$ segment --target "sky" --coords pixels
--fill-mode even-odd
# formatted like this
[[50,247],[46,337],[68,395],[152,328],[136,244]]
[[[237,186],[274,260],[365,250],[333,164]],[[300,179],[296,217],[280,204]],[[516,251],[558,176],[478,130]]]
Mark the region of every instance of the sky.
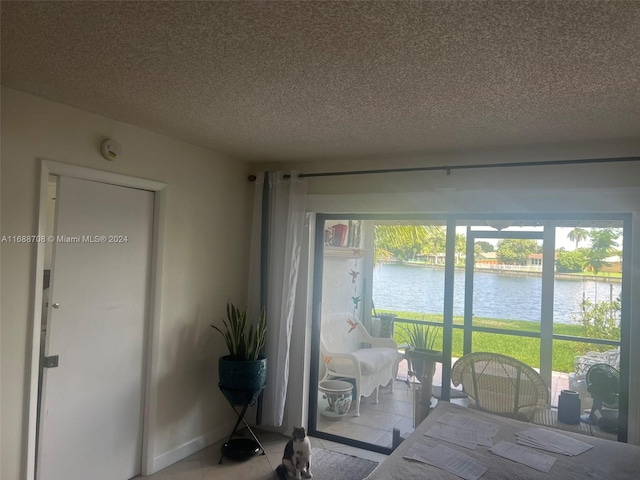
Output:
[[[563,248],[568,251],[572,251],[575,250],[575,241],[569,240],[568,236],[569,232],[575,227],[558,227],[556,230],[556,250]],[[524,228],[520,227],[509,227],[508,230],[513,231],[525,230],[532,231],[541,231],[543,227],[528,227]],[[466,234],[466,227],[457,227],[456,229],[457,233]],[[581,248],[590,246],[588,240],[580,242],[579,247]],[[496,245],[499,240],[494,240],[488,239],[489,243]],[[620,248],[621,238],[618,241],[618,248]],[[590,229],[586,228],[587,232]]]
[[[569,251],[575,250],[575,241],[570,241],[568,237],[569,232],[574,229],[571,227],[560,227],[556,229],[556,249],[564,248]],[[586,241],[580,242],[579,247],[587,247],[589,244],[588,240]]]

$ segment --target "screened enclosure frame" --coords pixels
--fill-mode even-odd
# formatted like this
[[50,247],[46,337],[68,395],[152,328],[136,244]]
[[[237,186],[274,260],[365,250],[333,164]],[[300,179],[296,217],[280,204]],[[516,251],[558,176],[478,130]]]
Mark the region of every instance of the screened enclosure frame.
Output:
[[[632,213],[552,213],[542,214],[522,213],[488,214],[329,214],[316,213],[314,246],[310,375],[309,402],[309,433],[314,436],[381,453],[391,453],[391,448],[317,430],[317,414],[320,327],[321,329],[325,222],[331,220],[345,220],[380,221],[398,223],[424,223],[446,227],[446,249],[445,254],[443,323],[423,322],[442,326],[442,401],[450,400],[450,390],[453,329],[464,329],[464,353],[471,350],[471,336],[473,331],[541,338],[540,370],[551,372],[553,340],[563,340],[620,346],[620,392],[618,441],[626,442],[628,429],[629,366],[631,321],[630,314],[631,301],[630,294],[632,255]],[[548,267],[554,263],[548,261],[546,270],[543,261],[541,318],[551,319],[541,322],[541,332],[522,332],[474,326],[470,320],[465,292],[464,325],[454,325],[454,291],[456,227],[468,227],[466,253],[468,262],[475,238],[518,238],[521,232],[507,231],[486,231],[470,230],[469,226],[486,226],[491,221],[511,221],[516,226],[543,227],[543,231],[523,232],[521,238],[531,238],[532,234],[543,240],[543,258],[555,258],[555,228],[570,226],[576,222],[592,222],[594,228],[603,227],[612,222],[621,223],[623,235],[622,246],[624,257],[622,264],[620,327],[620,342],[563,335],[553,333],[553,293],[554,269]],[[465,290],[472,284],[467,281],[469,266],[465,265]]]

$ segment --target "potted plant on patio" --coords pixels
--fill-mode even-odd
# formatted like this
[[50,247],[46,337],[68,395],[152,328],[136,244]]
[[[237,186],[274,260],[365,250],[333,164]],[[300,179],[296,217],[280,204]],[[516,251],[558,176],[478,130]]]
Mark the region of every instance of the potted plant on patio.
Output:
[[266,384],[266,377],[267,359],[261,356],[261,351],[264,346],[266,331],[266,316],[264,310],[256,321],[250,321],[247,317],[246,310],[242,311],[228,300],[226,311],[226,319],[223,319],[223,329],[215,325],[210,326],[222,335],[230,353],[219,358],[219,374],[220,388],[227,399],[234,405],[253,404]]
[[411,361],[413,373],[419,378],[422,377],[424,373],[430,371],[430,368],[424,369],[424,362],[427,362],[435,368],[435,363],[442,360],[442,352],[434,348],[439,337],[440,327],[431,325],[419,324],[412,323],[402,328],[402,337],[404,342],[411,347],[407,350],[407,356]]
[[402,328],[403,332],[403,340],[410,346],[406,351],[406,356],[410,364],[410,373],[416,376],[420,383],[420,387],[414,393],[414,419],[417,425],[428,415],[433,391],[433,378],[436,368],[436,363],[442,360],[442,352],[434,349],[439,335],[440,327],[431,325],[419,324],[411,324]]

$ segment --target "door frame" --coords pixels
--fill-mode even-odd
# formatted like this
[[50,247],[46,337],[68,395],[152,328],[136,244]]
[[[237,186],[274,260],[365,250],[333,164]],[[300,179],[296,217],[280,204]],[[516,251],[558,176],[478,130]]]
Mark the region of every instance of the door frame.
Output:
[[[148,475],[153,472],[155,454],[153,438],[155,437],[158,381],[158,357],[161,310],[161,299],[166,203],[166,183],[88,168],[49,160],[41,159],[38,238],[46,237],[48,192],[48,180],[50,175],[64,176],[126,187],[146,190],[154,193],[154,199],[149,296],[148,300],[149,314],[147,320],[145,379],[143,387],[144,398],[141,475]],[[32,339],[31,344],[28,419],[26,458],[26,479],[35,480],[37,415],[39,396],[38,382],[40,355],[42,297],[45,255],[45,242],[36,242],[36,256],[31,321]]]

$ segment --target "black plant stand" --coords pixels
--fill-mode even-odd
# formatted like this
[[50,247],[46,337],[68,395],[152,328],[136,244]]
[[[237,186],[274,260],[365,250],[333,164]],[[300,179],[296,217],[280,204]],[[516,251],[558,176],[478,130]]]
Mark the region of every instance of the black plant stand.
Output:
[[[258,390],[234,390],[226,388],[219,384],[218,386],[234,410],[238,418],[233,430],[227,441],[223,445],[221,449],[221,456],[219,462],[220,465],[224,457],[231,458],[237,460],[245,460],[257,455],[265,455],[265,451],[262,445],[250,427],[244,419],[248,407],[254,405],[264,387]],[[241,422],[243,423],[253,439],[247,438],[241,438],[233,439]],[[239,398],[243,399],[242,403],[238,405],[231,401],[230,398]],[[239,410],[236,406],[241,407]]]

